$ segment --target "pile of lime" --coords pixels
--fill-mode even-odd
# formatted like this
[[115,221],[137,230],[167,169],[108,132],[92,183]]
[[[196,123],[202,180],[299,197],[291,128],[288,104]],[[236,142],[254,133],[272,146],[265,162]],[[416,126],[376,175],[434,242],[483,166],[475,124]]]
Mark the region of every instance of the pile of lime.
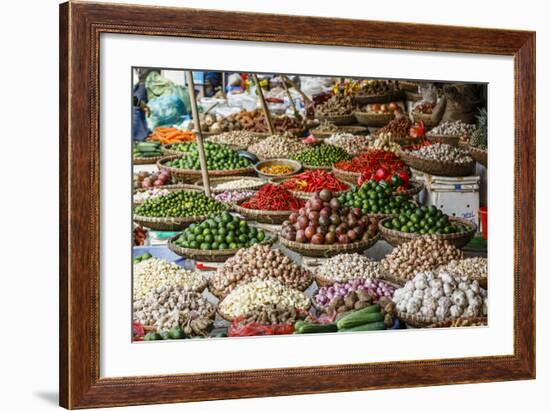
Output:
[[345,160],[350,160],[351,156],[343,148],[328,144],[323,144],[301,152],[290,157],[292,159],[308,166],[319,167],[325,167],[332,166],[334,163]]
[[[234,150],[224,145],[208,142],[204,142],[204,146],[207,165],[208,170],[230,170],[251,167],[253,163],[249,159],[241,156]],[[180,169],[185,169],[200,170],[199,154],[197,148],[197,144],[193,142],[180,143],[175,149],[187,153],[185,156],[167,161],[165,164],[166,166]]]
[[197,224],[192,224],[188,227],[175,239],[174,243],[184,248],[207,250],[215,250],[236,249],[249,247],[255,244],[261,243],[269,238],[264,231],[260,230],[255,227],[250,227],[246,221],[227,212],[223,212],[207,219]]
[[153,217],[188,217],[201,216],[226,210],[226,206],[220,202],[206,196],[204,193],[196,191],[174,191],[165,195],[149,199],[145,201],[135,209],[135,214],[140,216]]
[[451,221],[448,216],[432,204],[431,206],[424,206],[411,210],[407,210],[399,214],[399,216],[384,222],[383,226],[387,228],[407,233],[432,234],[444,234],[459,233],[468,231],[469,227],[464,224]]
[[383,180],[379,182],[371,180],[360,186],[356,186],[351,190],[341,195],[340,202],[349,207],[356,208],[360,208],[364,214],[397,214],[409,210],[413,210],[417,208],[415,204],[409,201],[408,196],[392,195],[393,189],[390,184]]
[[144,341],[168,340],[171,339],[183,339],[187,338],[180,326],[175,326],[167,330],[159,332],[150,332],[144,335]]

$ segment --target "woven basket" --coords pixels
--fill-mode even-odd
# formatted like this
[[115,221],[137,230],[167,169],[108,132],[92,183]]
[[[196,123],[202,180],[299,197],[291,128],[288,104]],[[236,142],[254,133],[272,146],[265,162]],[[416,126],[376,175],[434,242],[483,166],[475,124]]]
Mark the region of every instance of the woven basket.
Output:
[[156,164],[159,160],[163,158],[163,156],[154,156],[156,157],[136,158],[134,157],[132,160],[132,164],[135,165],[147,165]]
[[402,244],[413,240],[422,236],[429,236],[448,241],[451,244],[460,249],[462,248],[472,239],[476,232],[477,226],[469,221],[458,217],[449,217],[449,221],[459,223],[470,228],[466,231],[461,233],[439,234],[429,234],[407,233],[387,228],[383,226],[384,222],[389,220],[391,218],[386,218],[380,221],[379,222],[379,230],[384,240],[393,246],[396,247]]
[[487,150],[479,149],[479,148],[468,145],[467,149],[474,160],[486,167],[487,167],[488,163],[488,154]]
[[453,163],[455,162],[427,159],[403,150],[399,150],[398,156],[410,167],[423,172],[434,175],[443,176],[455,177],[472,175],[475,167],[475,162],[473,159],[467,163],[461,164]]
[[[171,192],[174,191],[184,190],[189,191],[194,191],[203,192],[203,189],[194,185],[186,184],[171,184],[173,185],[168,185],[156,187],[146,188],[135,189],[133,194],[140,192],[144,192],[150,190],[157,189],[162,190],[160,189],[165,189]],[[133,201],[133,206],[137,206],[143,203],[144,201]]]
[[287,240],[281,237],[279,239],[280,243],[289,249],[302,255],[312,257],[322,257],[327,258],[344,253],[354,253],[361,252],[373,246],[379,240],[379,235],[377,235],[367,241],[359,241],[354,243],[346,244],[321,245],[311,244],[305,244]]
[[439,322],[439,319],[436,317],[427,317],[419,315],[415,315],[403,312],[397,310],[396,315],[399,320],[413,327],[418,328],[425,328],[430,326]]
[[[448,319],[446,320],[440,321],[435,323],[428,326],[428,328],[452,328],[471,327],[475,327],[480,325],[474,325],[458,326],[452,327],[452,324],[455,319]],[[473,322],[481,322],[484,324],[480,326],[486,326],[487,324],[487,317],[474,317],[470,318],[462,318]]]
[[292,210],[284,211],[278,211],[258,210],[245,208],[240,206],[246,199],[233,204],[233,209],[247,220],[256,221],[262,223],[279,225],[283,223],[290,215],[293,211]]
[[[177,156],[172,156],[164,157],[157,161],[157,167],[161,170],[167,170],[176,179],[183,182],[194,182],[202,177],[201,170],[181,169],[165,166],[164,163],[171,160],[182,157],[181,155]],[[208,176],[211,177],[236,176],[251,176],[255,175],[255,171],[253,167],[246,167],[248,168],[243,168],[231,170],[208,170]]]
[[411,114],[415,122],[420,122],[421,120],[424,124],[425,128],[429,130],[433,128],[439,124],[439,121],[432,118],[432,114],[426,114],[418,112],[413,111]]
[[435,143],[439,143],[446,144],[450,145],[454,147],[459,147],[459,143],[461,139],[460,135],[453,136],[436,134],[431,134],[427,133],[426,137],[430,142]]
[[137,223],[143,226],[154,230],[163,231],[180,231],[192,223],[200,221],[209,217],[206,215],[201,216],[185,217],[148,217],[144,216],[134,215],[133,220]]
[[[229,258],[235,255],[240,249],[210,250],[204,250],[187,248],[181,247],[174,243],[177,235],[170,238],[168,242],[168,248],[175,253],[184,257],[195,260],[213,262],[224,262]],[[277,238],[277,234],[270,233],[270,237],[259,244],[266,245],[270,245],[274,244]]]
[[[224,191],[235,191],[239,192],[244,191],[254,191],[259,190],[262,186],[266,184],[266,181],[262,179],[257,177],[243,176],[244,177],[236,176],[230,176],[226,177],[217,177],[209,179],[210,184],[212,193],[220,193]],[[228,190],[216,188],[216,185],[226,182],[238,180],[243,179],[253,181],[257,183],[249,188],[233,189]],[[204,186],[202,180],[200,180],[195,182],[195,186],[200,187]]]
[[[289,159],[278,158],[276,159],[271,159],[258,162],[254,167],[255,171],[261,176],[268,178],[279,177],[286,177],[291,176],[301,171],[303,165],[297,161]],[[261,168],[267,166],[272,166],[274,165],[280,165],[287,166],[293,169],[293,171],[289,173],[283,174],[270,174],[260,171]]]
[[421,182],[415,181],[411,181],[410,183],[411,187],[409,189],[399,192],[393,192],[392,195],[397,196],[402,196],[411,197],[421,192],[424,188],[424,184]]
[[402,90],[398,90],[393,92],[384,94],[376,95],[358,95],[354,96],[354,100],[355,104],[360,105],[364,105],[374,103],[388,103],[394,101],[402,100],[404,98],[404,94]]
[[367,126],[376,127],[382,127],[395,118],[394,114],[390,113],[384,113],[382,114],[366,112],[356,111],[354,113],[355,117],[359,123]]
[[323,121],[327,120],[335,125],[339,126],[340,125],[351,125],[355,123],[356,123],[356,118],[353,113],[352,114],[342,115],[328,115],[330,116],[318,115],[316,116],[318,120]]
[[331,171],[332,171],[336,178],[347,183],[350,183],[356,185],[358,180],[362,173],[358,172],[353,172],[340,169],[334,166],[333,166]]

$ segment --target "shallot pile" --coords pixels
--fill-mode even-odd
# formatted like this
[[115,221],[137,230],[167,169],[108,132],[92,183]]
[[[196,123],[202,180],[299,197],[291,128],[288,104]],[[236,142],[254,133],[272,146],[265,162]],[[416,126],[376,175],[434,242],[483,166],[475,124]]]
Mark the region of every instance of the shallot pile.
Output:
[[341,312],[360,309],[377,302],[382,297],[392,297],[395,290],[394,286],[382,280],[367,278],[355,278],[343,283],[336,283],[327,287],[321,287],[315,297],[316,305],[323,310]]

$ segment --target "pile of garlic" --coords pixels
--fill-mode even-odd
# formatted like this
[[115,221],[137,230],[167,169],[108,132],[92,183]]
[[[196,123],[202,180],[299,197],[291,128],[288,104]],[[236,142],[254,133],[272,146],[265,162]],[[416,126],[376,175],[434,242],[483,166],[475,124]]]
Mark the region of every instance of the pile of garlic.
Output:
[[401,288],[395,291],[393,299],[399,312],[415,315],[420,315],[426,318],[434,318],[440,321],[450,318],[467,318],[483,316],[487,316],[487,291],[479,286],[476,280],[472,281],[466,278],[457,278],[446,272],[435,273],[429,271],[418,273]]

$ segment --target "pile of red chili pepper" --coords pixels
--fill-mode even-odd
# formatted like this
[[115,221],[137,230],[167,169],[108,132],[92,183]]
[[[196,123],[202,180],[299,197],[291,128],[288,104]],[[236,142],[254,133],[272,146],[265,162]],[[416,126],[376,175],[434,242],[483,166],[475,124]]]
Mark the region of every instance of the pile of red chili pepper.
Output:
[[347,185],[336,178],[333,173],[315,168],[315,170],[307,171],[292,177],[291,179],[287,180],[281,184],[285,188],[293,191],[308,192],[318,192],[325,188],[333,192],[339,192],[348,189]]
[[266,184],[252,197],[240,205],[245,208],[259,210],[277,211],[298,210],[303,206],[303,201],[294,197],[287,189],[279,185]]
[[384,167],[389,172],[393,174],[395,171],[408,169],[404,162],[396,155],[392,152],[384,150],[370,150],[355,157],[352,160],[336,162],[335,167],[346,171],[368,173],[375,174],[380,167]]

